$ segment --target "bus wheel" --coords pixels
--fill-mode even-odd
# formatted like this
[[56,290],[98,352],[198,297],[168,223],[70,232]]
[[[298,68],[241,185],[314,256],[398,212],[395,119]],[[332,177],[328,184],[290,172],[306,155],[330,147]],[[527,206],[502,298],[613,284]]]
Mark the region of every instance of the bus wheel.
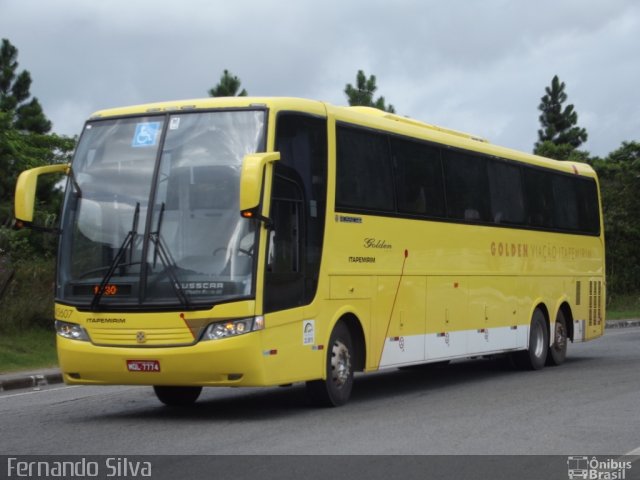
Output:
[[353,350],[351,336],[348,329],[344,323],[338,323],[332,332],[326,356],[326,380],[320,380],[310,381],[306,383],[307,392],[312,402],[318,405],[332,407],[343,405],[349,400],[353,384]]
[[188,387],[166,386],[153,386],[154,390],[157,397],[161,402],[168,406],[179,407],[189,406],[196,402],[202,390],[202,387]]
[[544,315],[540,309],[536,309],[533,315],[530,328],[528,349],[523,351],[515,352],[514,360],[517,366],[523,369],[530,370],[538,370],[544,367],[546,360],[549,342],[548,339],[549,338]]
[[566,320],[563,312],[560,310],[556,318],[554,340],[547,354],[546,364],[552,366],[559,366],[564,362],[566,358],[568,341]]

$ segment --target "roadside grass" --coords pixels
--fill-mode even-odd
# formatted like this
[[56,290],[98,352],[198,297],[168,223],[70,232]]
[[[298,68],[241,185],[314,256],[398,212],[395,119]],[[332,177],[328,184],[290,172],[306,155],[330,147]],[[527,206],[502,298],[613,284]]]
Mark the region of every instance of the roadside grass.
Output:
[[30,330],[6,332],[0,332],[0,373],[5,373],[14,371],[45,368],[57,366],[57,358],[55,346],[55,333],[52,329],[34,328]]
[[6,256],[0,256],[0,282],[2,288],[0,302],[0,372],[4,373],[13,371],[51,367],[57,365],[57,358],[55,348],[55,333],[53,329],[53,296],[54,262],[50,258],[22,259],[13,263],[9,263]]
[[15,262],[10,266],[5,262],[3,266],[4,273],[10,269],[13,273],[13,277],[4,290],[0,299],[0,334],[29,331],[38,328],[46,330],[52,328],[53,324],[54,303],[53,298],[54,266],[53,260],[47,259],[31,259]]
[[636,293],[637,294],[614,295],[607,306],[606,315],[606,320],[636,319],[640,319],[640,294]]

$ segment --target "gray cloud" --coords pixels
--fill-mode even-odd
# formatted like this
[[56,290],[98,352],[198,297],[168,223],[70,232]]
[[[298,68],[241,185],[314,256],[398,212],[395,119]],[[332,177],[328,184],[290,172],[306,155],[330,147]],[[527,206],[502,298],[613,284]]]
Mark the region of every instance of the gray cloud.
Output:
[[101,108],[152,101],[205,96],[225,67],[240,77],[250,94],[305,96],[344,105],[344,84],[354,81],[358,68],[377,75],[379,91],[400,113],[425,121],[476,133],[496,143],[529,151],[536,139],[539,98],[555,73],[567,84],[567,92],[591,138],[585,148],[601,156],[618,147],[623,140],[640,140],[640,117],[639,68],[634,56],[640,41],[640,5],[632,0],[589,2],[582,0],[519,2],[504,0],[460,0],[444,3],[431,0],[345,0],[256,1],[185,0],[171,3],[147,0],[96,2],[80,0],[0,0],[0,32],[18,48],[21,67],[33,73],[32,93],[40,99],[57,132],[74,135],[90,112]]

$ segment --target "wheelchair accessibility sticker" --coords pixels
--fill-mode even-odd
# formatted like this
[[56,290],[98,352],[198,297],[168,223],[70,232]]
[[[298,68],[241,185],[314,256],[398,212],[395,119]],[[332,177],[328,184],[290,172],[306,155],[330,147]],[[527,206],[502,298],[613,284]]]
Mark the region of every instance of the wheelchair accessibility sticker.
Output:
[[143,123],[137,123],[132,142],[132,147],[146,147],[155,146],[157,143],[161,129],[161,122],[147,122]]

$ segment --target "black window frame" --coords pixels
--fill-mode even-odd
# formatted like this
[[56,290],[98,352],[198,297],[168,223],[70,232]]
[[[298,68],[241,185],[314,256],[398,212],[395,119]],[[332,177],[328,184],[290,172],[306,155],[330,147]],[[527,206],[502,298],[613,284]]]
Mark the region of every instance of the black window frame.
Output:
[[[317,294],[324,241],[327,204],[328,178],[328,151],[329,123],[327,117],[293,110],[282,110],[277,113],[275,124],[275,149],[281,154],[281,159],[274,164],[272,190],[272,213],[276,213],[276,204],[297,204],[299,219],[298,246],[299,250],[298,271],[282,272],[269,270],[269,257],[265,256],[264,312],[268,313],[297,307],[310,304]],[[308,127],[308,133],[312,131],[307,143],[301,148],[303,152],[296,150],[297,135],[281,135],[281,128],[295,130],[302,125]],[[277,185],[284,182],[299,190],[300,198],[278,198]],[[286,150],[280,142],[282,138],[292,139]],[[269,249],[273,240],[270,231],[267,242]],[[288,120],[292,118],[293,124],[282,124]]]
[[[391,152],[396,197],[395,201],[397,213],[401,216],[411,217],[418,217],[446,219],[447,205],[444,181],[441,148],[434,144],[396,135],[390,135],[389,140]],[[402,181],[414,174],[420,173],[415,170],[415,158],[400,157],[407,153],[415,155],[424,155],[426,172],[431,169],[431,177],[426,182],[417,182],[411,186],[413,199],[406,195],[401,198],[401,192],[406,186]],[[417,150],[422,148],[426,149],[422,153]],[[407,152],[406,148],[415,150],[412,152]],[[410,203],[414,204],[413,210],[409,207]],[[431,187],[431,191],[427,191],[427,187]]]
[[[342,209],[346,211],[368,213],[394,215],[397,210],[396,196],[394,181],[387,181],[393,178],[395,173],[391,156],[389,138],[387,134],[378,130],[357,127],[350,124],[336,123],[336,179],[335,183],[336,193],[335,198],[336,210]],[[367,136],[371,139],[379,140],[386,150],[386,162],[384,158],[384,153],[379,154],[386,165],[383,165],[386,171],[359,163],[357,168],[343,176],[341,170],[346,166],[343,160],[341,149],[341,138],[343,134]],[[375,204],[357,203],[362,199],[367,200],[381,194],[381,200],[384,196],[389,203],[384,208],[377,208]],[[380,183],[376,185],[368,184],[362,184],[362,177],[368,174]],[[380,192],[378,186],[386,186],[388,192]],[[353,196],[354,200],[339,197],[344,194]],[[349,180],[349,184],[345,186],[345,182]],[[358,162],[362,162],[361,158],[357,160]],[[354,190],[358,190],[354,196]],[[390,198],[385,197],[390,194]]]
[[[498,226],[513,227],[522,227],[526,226],[526,218],[527,214],[526,209],[523,186],[523,168],[521,164],[503,159],[498,157],[492,157],[487,163],[487,174],[489,183],[489,187],[491,218],[494,224]],[[504,195],[505,191],[494,191],[499,187],[505,187],[504,181],[505,171],[517,172],[517,179],[513,179],[514,183],[511,185],[507,182],[506,189],[515,186],[515,191],[508,192],[510,195]],[[519,196],[514,199],[511,195],[517,194]],[[516,213],[520,215],[518,218],[514,218]],[[499,172],[502,168],[503,172]]]
[[441,158],[444,174],[444,187],[447,199],[446,214],[448,219],[465,223],[483,224],[491,223],[490,218],[491,206],[490,202],[491,198],[487,171],[488,159],[483,156],[474,155],[473,152],[450,148],[445,148],[441,154]]
[[[335,212],[342,213],[365,214],[378,216],[475,225],[591,236],[601,236],[601,219],[600,196],[596,178],[589,176],[566,172],[505,157],[493,155],[387,131],[353,124],[339,119],[336,123],[336,139],[338,128],[355,129],[386,137],[391,167],[392,177],[389,181],[393,188],[394,211],[383,210],[370,207],[364,208],[341,204],[338,197],[338,172],[339,154],[337,144],[335,157],[336,173],[334,180],[336,185],[335,204]],[[399,207],[397,166],[393,146],[396,141],[410,142],[438,149],[439,153],[446,215],[421,214],[401,211]],[[444,156],[448,152],[453,152],[474,157],[485,163],[484,174],[488,187],[486,199],[489,215],[480,214],[480,218],[452,218],[449,214],[452,197],[447,188]],[[519,169],[519,186],[524,217],[522,221],[498,221],[495,215],[489,174],[491,164],[509,165]],[[578,193],[577,224],[557,225],[557,209],[555,205],[556,200],[553,191],[553,179],[559,177],[566,178],[580,186],[576,189]],[[536,201],[541,202],[536,197],[538,190],[530,191],[527,196],[526,175],[549,179],[544,186],[550,193],[551,206],[546,221],[536,223],[530,217],[534,214],[532,210]]]

